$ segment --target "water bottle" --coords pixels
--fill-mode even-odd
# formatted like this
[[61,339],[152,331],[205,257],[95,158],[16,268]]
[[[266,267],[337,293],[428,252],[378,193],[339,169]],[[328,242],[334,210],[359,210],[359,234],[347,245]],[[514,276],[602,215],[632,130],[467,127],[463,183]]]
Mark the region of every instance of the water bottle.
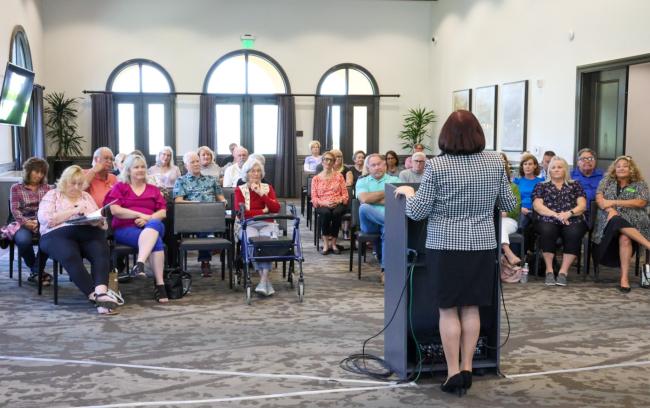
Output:
[[529,268],[528,263],[525,263],[521,271],[522,272],[521,274],[520,283],[527,283],[528,281],[528,276]]

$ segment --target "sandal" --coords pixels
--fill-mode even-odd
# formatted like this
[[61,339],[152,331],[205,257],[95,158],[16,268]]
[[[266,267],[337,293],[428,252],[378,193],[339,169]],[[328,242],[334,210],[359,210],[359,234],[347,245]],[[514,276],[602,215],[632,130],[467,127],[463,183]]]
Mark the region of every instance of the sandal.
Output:
[[100,306],[97,306],[97,311],[99,315],[108,316],[117,315],[120,313],[112,309]]
[[341,253],[341,250],[337,247],[339,246],[336,246],[331,249],[331,251],[332,253],[337,255]]
[[329,255],[331,251],[330,249],[322,249],[320,252],[321,255]]
[[108,309],[116,309],[119,304],[117,299],[108,292],[102,293],[95,293],[95,297],[94,300],[97,307],[102,307]]
[[[154,291],[153,295],[155,300],[159,303],[167,303],[168,299],[168,295],[164,284],[160,285],[155,285],[154,287]],[[162,300],[165,299],[164,301]]]

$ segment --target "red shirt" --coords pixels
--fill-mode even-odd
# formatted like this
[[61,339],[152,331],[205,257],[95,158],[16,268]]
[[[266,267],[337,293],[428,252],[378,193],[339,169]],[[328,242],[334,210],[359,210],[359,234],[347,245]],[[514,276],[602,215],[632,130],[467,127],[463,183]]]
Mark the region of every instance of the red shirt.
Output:
[[[235,189],[235,210],[239,210],[241,203],[246,204],[245,217],[248,218],[269,213],[278,213],[280,210],[280,205],[277,200],[275,192],[272,186],[269,184],[262,183],[262,187],[268,186],[269,190],[267,194],[262,197],[250,189],[249,189],[247,184],[241,185]],[[245,197],[245,191],[248,190],[249,201]],[[269,211],[264,212],[265,207]]]

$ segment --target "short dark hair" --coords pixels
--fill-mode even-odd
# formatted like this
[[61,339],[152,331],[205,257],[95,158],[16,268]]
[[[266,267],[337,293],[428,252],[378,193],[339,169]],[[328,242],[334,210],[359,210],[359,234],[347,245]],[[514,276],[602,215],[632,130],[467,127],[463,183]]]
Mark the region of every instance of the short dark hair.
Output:
[[546,156],[555,157],[556,155],[557,154],[553,151],[549,150],[544,152],[543,156]]
[[390,151],[387,151],[385,155],[384,155],[387,161],[388,156],[391,155],[395,157],[396,161],[396,166],[399,166],[399,158],[396,152],[392,150],[388,150]]
[[47,161],[41,158],[35,157],[31,157],[27,159],[23,165],[23,183],[27,184],[31,183],[31,172],[34,171],[41,172],[46,176],[41,179],[41,184],[47,184],[47,179],[48,169],[49,167]]
[[449,154],[464,155],[476,153],[483,151],[485,147],[485,138],[483,130],[479,122],[471,112],[464,110],[457,110],[450,115],[442,127],[438,141],[438,146],[442,152]]

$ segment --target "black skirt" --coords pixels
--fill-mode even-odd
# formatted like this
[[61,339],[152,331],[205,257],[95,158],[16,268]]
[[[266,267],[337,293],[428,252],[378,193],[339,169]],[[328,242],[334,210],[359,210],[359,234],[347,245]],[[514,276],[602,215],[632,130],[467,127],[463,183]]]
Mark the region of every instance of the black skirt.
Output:
[[[613,216],[607,223],[600,244],[597,245],[595,249],[596,258],[599,263],[605,266],[612,267],[620,267],[619,242],[620,230],[623,228],[634,228],[631,224],[621,216]],[[638,244],[632,240],[633,256],[638,248]]]
[[489,306],[493,302],[497,260],[496,249],[492,250],[470,251],[440,250],[427,249],[427,268],[433,279],[435,286],[434,292],[435,302],[438,308],[449,308],[459,306]]

